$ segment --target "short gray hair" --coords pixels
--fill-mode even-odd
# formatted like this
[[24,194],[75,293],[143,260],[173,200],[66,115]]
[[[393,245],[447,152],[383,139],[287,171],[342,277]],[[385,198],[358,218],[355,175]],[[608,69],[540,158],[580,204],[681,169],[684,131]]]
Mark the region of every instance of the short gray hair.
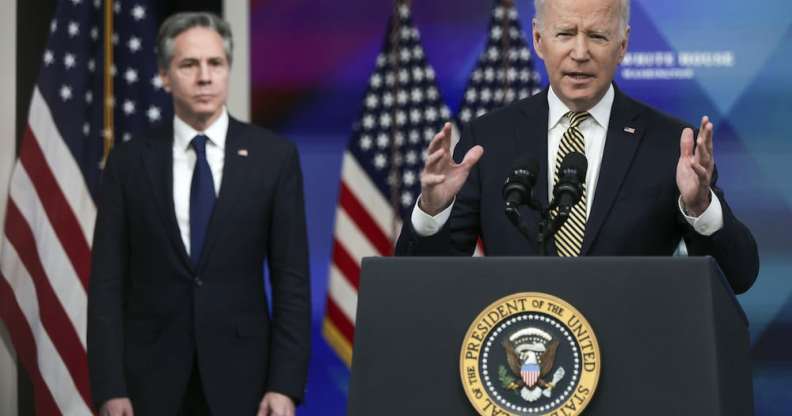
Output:
[[[625,31],[629,24],[630,16],[630,0],[620,0],[621,7],[620,8],[620,27],[621,33]],[[539,27],[542,28],[543,20],[542,22],[546,0],[534,0],[534,4],[535,14],[534,20]]]
[[232,63],[233,41],[231,30],[229,24],[224,20],[215,14],[208,12],[181,12],[170,16],[161,25],[158,33],[156,50],[157,54],[157,61],[159,68],[164,69],[168,67],[173,57],[173,48],[174,40],[177,36],[191,28],[198,27],[203,27],[211,29],[218,33],[223,40],[224,49],[229,65]]

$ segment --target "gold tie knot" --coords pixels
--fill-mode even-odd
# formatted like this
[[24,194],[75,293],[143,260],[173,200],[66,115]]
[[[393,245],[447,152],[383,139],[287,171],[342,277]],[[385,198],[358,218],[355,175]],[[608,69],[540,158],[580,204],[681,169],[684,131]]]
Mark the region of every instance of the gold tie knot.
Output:
[[585,120],[591,116],[588,112],[576,112],[570,111],[565,115],[570,121],[570,128],[576,128]]

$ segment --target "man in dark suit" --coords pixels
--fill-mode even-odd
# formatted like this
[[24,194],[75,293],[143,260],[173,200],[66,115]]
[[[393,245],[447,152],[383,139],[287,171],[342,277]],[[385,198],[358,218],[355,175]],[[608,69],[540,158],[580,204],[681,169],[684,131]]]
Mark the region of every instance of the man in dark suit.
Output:
[[[161,27],[158,42],[160,77],[173,96],[175,117],[166,129],[115,147],[106,166],[98,208],[89,296],[88,355],[93,396],[101,415],[295,415],[295,403],[303,398],[310,345],[310,297],[302,177],[296,147],[270,132],[230,118],[225,107],[232,48],[231,34],[227,23],[209,13],[185,13],[170,17]],[[270,317],[262,272],[265,258],[273,291]]]
[[398,255],[471,255],[480,235],[488,255],[535,255],[538,213],[525,211],[530,239],[521,235],[504,214],[503,183],[518,155],[529,155],[540,161],[536,191],[539,201],[547,203],[558,176],[559,163],[571,152],[584,153],[589,164],[582,199],[572,209],[569,218],[554,237],[552,252],[562,256],[595,255],[671,255],[682,238],[690,255],[713,255],[737,294],[749,289],[756,277],[759,263],[756,245],[750,231],[734,217],[716,183],[717,176],[713,158],[713,124],[704,116],[695,138],[692,128],[624,95],[612,82],[613,76],[626,51],[629,37],[629,0],[535,0],[537,14],[533,21],[533,42],[538,55],[544,60],[551,86],[543,92],[476,119],[468,125],[455,151],[458,164],[450,156],[451,126],[447,124],[429,145],[427,163],[421,175],[422,193],[410,221],[406,221],[395,250]]

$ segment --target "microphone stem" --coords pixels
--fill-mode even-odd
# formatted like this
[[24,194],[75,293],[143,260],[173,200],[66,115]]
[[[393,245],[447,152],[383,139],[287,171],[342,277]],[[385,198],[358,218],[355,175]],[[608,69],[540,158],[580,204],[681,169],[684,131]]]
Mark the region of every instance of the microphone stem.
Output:
[[552,235],[550,219],[550,207],[546,208],[540,208],[539,211],[541,218],[538,225],[538,231],[536,236],[537,250],[540,256],[549,256],[548,236]]
[[561,227],[568,218],[571,207],[563,206],[555,216],[552,216],[552,210],[549,206],[547,209],[540,209],[542,219],[539,222],[537,237],[538,252],[543,256],[549,256],[549,243],[550,239]]

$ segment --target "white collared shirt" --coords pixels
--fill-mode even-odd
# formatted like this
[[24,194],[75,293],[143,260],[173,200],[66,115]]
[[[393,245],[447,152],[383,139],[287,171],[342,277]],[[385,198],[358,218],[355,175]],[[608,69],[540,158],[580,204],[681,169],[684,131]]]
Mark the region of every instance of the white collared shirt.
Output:
[[208,163],[212,174],[216,196],[219,195],[223,172],[226,140],[229,122],[229,117],[225,107],[219,118],[203,132],[197,131],[177,116],[174,117],[173,128],[174,133],[173,150],[173,193],[175,214],[183,243],[188,254],[190,253],[190,196],[193,172],[196,162],[196,154],[190,143],[196,135],[201,134],[207,136],[206,153]]
[[[611,112],[615,95],[614,88],[612,84],[600,101],[587,112],[592,116],[583,121],[579,127],[584,137],[586,156],[588,163],[586,179],[587,204],[586,211],[588,216],[593,205],[605,144]],[[570,111],[550,87],[548,93],[548,179],[548,199],[552,200],[552,195],[555,167],[555,158],[563,134],[569,126],[570,122],[564,115]],[[689,224],[701,235],[709,236],[723,227],[722,207],[714,192],[710,191],[712,201],[707,209],[698,217],[687,216],[680,197],[678,201],[679,209]],[[436,234],[449,219],[455,200],[445,209],[434,216],[427,214],[418,205],[420,195],[411,214],[412,227],[418,235],[426,237]]]

